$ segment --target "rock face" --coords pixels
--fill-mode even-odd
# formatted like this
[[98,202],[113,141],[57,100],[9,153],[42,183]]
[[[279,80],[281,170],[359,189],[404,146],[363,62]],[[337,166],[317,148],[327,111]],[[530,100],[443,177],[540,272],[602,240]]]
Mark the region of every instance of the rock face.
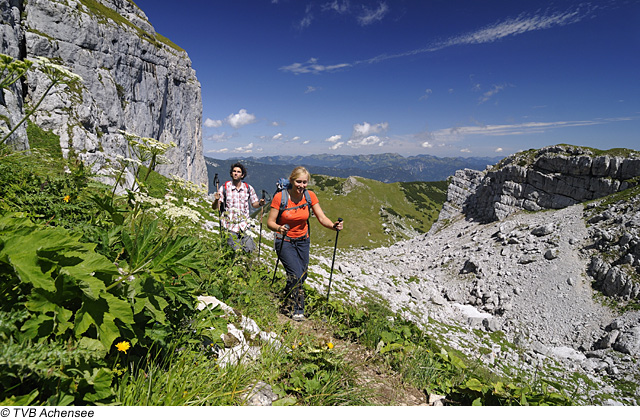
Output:
[[[201,125],[202,109],[200,85],[186,53],[156,33],[143,12],[129,0],[1,0],[2,16],[0,52],[21,59],[32,59],[39,56],[55,60],[82,78],[81,87],[75,88],[61,86],[47,97],[32,118],[36,124],[59,135],[63,153],[68,157],[77,157],[99,174],[108,174],[108,159],[117,155],[128,156],[127,145],[119,130],[178,144],[166,154],[172,163],[160,166],[158,170],[165,175],[175,175],[199,184],[207,181],[206,168],[202,151]],[[28,104],[38,100],[47,86],[48,78],[36,71],[28,71],[25,85],[16,87],[5,101],[11,120],[16,121],[22,117],[22,98]],[[11,142],[27,147],[23,130]]]
[[640,175],[640,154],[632,152],[628,156],[602,155],[589,149],[571,146],[558,145],[517,154],[507,158],[493,168],[483,171],[466,170],[457,171],[452,179],[448,192],[448,201],[441,215],[441,219],[449,219],[457,213],[463,213],[467,218],[483,223],[504,219],[509,215],[520,210],[536,211],[546,209],[560,209],[582,202],[602,197],[626,189],[630,186],[629,180]]

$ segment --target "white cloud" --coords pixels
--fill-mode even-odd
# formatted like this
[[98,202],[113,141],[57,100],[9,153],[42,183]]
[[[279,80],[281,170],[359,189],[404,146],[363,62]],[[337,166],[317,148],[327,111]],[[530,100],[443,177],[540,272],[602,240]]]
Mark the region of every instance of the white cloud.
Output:
[[326,139],[325,140],[325,141],[334,143],[339,141],[343,137],[340,135],[335,135],[330,137]]
[[223,121],[219,120],[213,120],[209,118],[206,118],[204,125],[206,127],[212,127],[214,128],[221,127],[223,123]]
[[306,94],[314,92],[319,88],[317,88],[313,86],[307,86],[307,87],[304,93]]
[[209,141],[218,142],[223,142],[228,140],[234,136],[230,135],[227,135],[227,134],[223,132],[223,133],[212,134],[212,135],[206,137],[205,140]]
[[247,113],[246,109],[242,109],[236,114],[231,114],[227,117],[225,121],[234,128],[236,128],[256,122],[256,118],[255,115]]
[[464,148],[459,151],[462,153],[472,153],[470,149],[466,148]]
[[300,137],[298,136],[296,136],[292,138],[291,141],[296,141],[300,140]]
[[365,6],[362,6],[363,12],[357,19],[360,25],[365,26],[382,20],[389,10],[389,8],[385,2],[380,2],[377,9],[370,9]]
[[348,145],[355,148],[363,146],[371,146],[377,144],[381,142],[381,140],[378,136],[372,135],[373,136],[369,136],[362,138],[348,140],[347,145]]
[[367,122],[362,123],[364,124],[354,124],[353,128],[352,137],[356,139],[365,137],[387,131],[389,125],[388,122],[385,122],[373,125]]
[[227,148],[223,148],[221,149],[213,149],[206,151],[206,153],[211,154],[220,154],[229,152],[229,149]]
[[433,146],[430,142],[426,141],[421,144],[421,147],[426,148],[432,148]]
[[272,138],[272,140],[278,140],[282,139],[283,135],[282,133],[279,133],[275,135]]
[[287,71],[291,72],[295,74],[308,74],[306,73],[318,74],[322,72],[329,72],[334,71],[345,68],[351,66],[351,64],[343,63],[334,65],[326,66],[318,64],[318,58],[311,58],[305,63],[295,63],[291,65],[281,67],[280,70]]
[[494,152],[497,153],[503,152],[503,149],[501,147],[497,147],[499,148],[496,148]]
[[310,143],[310,140],[306,140],[301,144],[305,145]]
[[233,149],[233,152],[238,153],[251,153],[253,150],[254,145],[255,144],[251,143],[245,146],[240,146]]
[[336,143],[330,147],[330,150],[336,150],[343,146],[344,144],[344,142],[338,142]]

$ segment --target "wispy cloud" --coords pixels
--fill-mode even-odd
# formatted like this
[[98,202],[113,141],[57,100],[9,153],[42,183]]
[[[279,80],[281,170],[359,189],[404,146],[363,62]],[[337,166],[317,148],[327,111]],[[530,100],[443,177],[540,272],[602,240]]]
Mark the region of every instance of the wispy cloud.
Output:
[[425,100],[429,98],[430,95],[431,97],[432,91],[431,89],[426,89],[424,95],[419,98],[421,100]]
[[305,15],[304,16],[298,24],[298,26],[301,30],[306,28],[310,26],[312,22],[314,17],[312,13],[312,5],[310,4],[306,7],[305,11]]
[[362,6],[362,13],[357,18],[360,25],[365,26],[372,24],[383,19],[388,12],[389,8],[386,3],[380,2],[377,9],[370,9],[365,6]]
[[344,14],[350,11],[350,2],[347,0],[342,1],[334,0],[333,2],[329,2],[322,5],[321,7],[323,11],[334,11],[340,14]]
[[479,102],[480,104],[484,103],[488,101],[495,95],[506,88],[506,87],[510,87],[512,86],[508,84],[504,84],[502,85],[494,85],[490,90],[486,92],[480,97]]
[[[331,65],[320,65],[315,57],[304,63],[295,63],[291,65],[281,67],[280,70],[291,72],[295,74],[306,73],[318,73],[351,67],[363,64],[373,64],[393,59],[433,52],[452,47],[465,45],[484,44],[496,42],[505,38],[519,35],[529,32],[544,30],[570,25],[579,22],[592,15],[593,8],[588,5],[580,5],[565,11],[559,11],[533,15],[528,13],[523,13],[516,17],[492,24],[475,31],[459,35],[440,41],[436,41],[422,48],[402,52],[394,54],[383,54],[364,60],[360,60],[349,63],[343,63]],[[361,22],[373,22],[379,16],[384,16],[388,10],[386,3],[380,3],[379,9],[369,10],[369,17]]]
[[318,58],[310,58],[307,62],[303,63],[294,63],[290,65],[281,67],[280,70],[290,72],[296,74],[304,74],[308,73],[317,74],[324,72],[330,72],[346,68],[351,66],[351,64],[345,63],[338,64],[327,66],[318,64]]
[[[427,133],[428,137],[438,142],[450,143],[459,141],[469,136],[508,136],[532,134],[543,133],[549,130],[562,128],[590,126],[622,121],[638,120],[638,117],[622,117],[620,118],[607,118],[590,120],[568,121],[540,122],[531,122],[518,124],[502,125],[484,125],[457,127],[442,129]],[[425,133],[420,133],[423,138]]]

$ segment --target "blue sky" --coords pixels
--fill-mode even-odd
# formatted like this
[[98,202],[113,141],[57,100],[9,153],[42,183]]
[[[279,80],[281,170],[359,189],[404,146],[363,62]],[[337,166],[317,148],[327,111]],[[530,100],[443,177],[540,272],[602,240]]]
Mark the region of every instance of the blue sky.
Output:
[[569,1],[389,0],[184,0],[135,0],[156,30],[186,50],[202,87],[203,113],[203,139],[205,155],[217,158],[278,155],[399,153],[405,156],[424,154],[440,156],[505,156],[518,151],[564,143],[607,149],[618,147],[640,149],[640,0]]

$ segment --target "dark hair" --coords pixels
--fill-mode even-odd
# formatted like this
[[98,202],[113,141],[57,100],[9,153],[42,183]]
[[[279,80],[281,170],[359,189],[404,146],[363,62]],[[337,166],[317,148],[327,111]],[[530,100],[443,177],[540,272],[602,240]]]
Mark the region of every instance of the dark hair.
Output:
[[239,162],[235,162],[237,163],[232,164],[230,170],[230,175],[232,178],[233,170],[233,169],[237,167],[241,169],[242,173],[242,178],[244,179],[246,176],[247,172],[244,166]]

